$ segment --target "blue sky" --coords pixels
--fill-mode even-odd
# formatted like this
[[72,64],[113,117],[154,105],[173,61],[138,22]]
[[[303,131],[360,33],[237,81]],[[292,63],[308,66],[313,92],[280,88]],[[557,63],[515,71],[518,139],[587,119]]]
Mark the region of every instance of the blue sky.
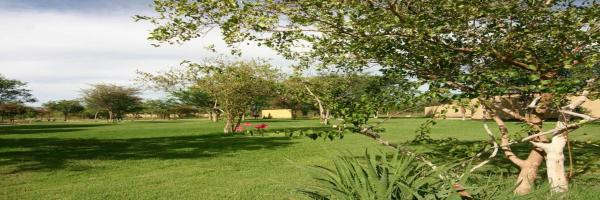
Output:
[[[176,65],[183,60],[199,60],[216,55],[205,50],[205,46],[215,44],[217,51],[228,52],[217,30],[202,38],[180,45],[152,47],[146,37],[152,26],[146,23],[133,22],[132,16],[136,14],[152,14],[151,0],[0,0],[0,73],[7,77],[28,82],[29,87],[40,102],[33,105],[38,105],[49,100],[80,98],[79,91],[92,83],[112,83],[124,85],[133,85],[137,70],[150,71],[165,70]],[[253,45],[242,46],[244,59],[261,57],[271,59],[273,64],[285,70],[291,64],[271,50]],[[146,91],[144,96],[148,98],[157,98],[163,96],[160,92]]]

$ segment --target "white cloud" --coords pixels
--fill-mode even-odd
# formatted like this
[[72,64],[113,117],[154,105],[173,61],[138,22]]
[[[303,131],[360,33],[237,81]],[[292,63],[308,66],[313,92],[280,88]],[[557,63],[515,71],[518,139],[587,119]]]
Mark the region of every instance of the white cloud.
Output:
[[[204,49],[207,44],[214,44],[219,52],[228,52],[217,30],[202,38],[181,45],[164,46],[158,48],[152,47],[146,38],[152,26],[146,23],[134,23],[131,16],[136,13],[107,15],[97,14],[87,14],[68,12],[22,10],[18,11],[0,11],[0,45],[0,73],[8,77],[28,82],[35,96],[42,102],[50,100],[75,98],[79,97],[80,88],[86,88],[87,84],[101,82],[123,84],[133,84],[132,80],[136,77],[135,70],[155,71],[175,66],[182,60],[198,60],[216,55]],[[272,59],[275,65],[287,67],[290,62],[278,56],[272,50],[254,45],[242,46],[245,59],[259,57]],[[156,92],[148,92],[147,96],[156,96]]]

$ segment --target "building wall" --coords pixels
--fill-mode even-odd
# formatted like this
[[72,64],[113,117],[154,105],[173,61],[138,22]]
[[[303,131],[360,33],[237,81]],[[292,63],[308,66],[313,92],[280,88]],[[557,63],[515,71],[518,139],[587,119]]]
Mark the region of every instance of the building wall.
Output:
[[593,117],[600,117],[600,99],[597,100],[584,102],[581,107],[587,112],[585,113]]
[[[432,116],[439,115],[443,110],[447,110],[445,114],[446,118],[462,118],[463,116],[463,112],[460,106],[456,105],[446,104],[445,105],[435,106],[426,107],[425,110],[425,115],[429,117],[434,117]],[[472,109],[466,108],[464,108],[464,114],[465,118],[471,118],[472,114]]]
[[274,119],[292,119],[292,110],[290,109],[275,109],[273,110],[262,110],[261,112],[261,116],[264,118],[266,118],[270,116]]
[[[460,107],[458,105],[450,104],[445,104],[445,105],[426,107],[425,110],[425,115],[429,117],[440,114],[445,107],[447,109],[446,118],[461,118],[460,108],[457,112],[456,108]],[[527,116],[527,113],[522,109],[526,106],[523,102],[519,102],[517,98],[503,98],[497,97],[501,102],[502,106],[510,109],[515,112],[519,112],[523,116]],[[600,117],[600,99],[597,100],[587,101],[580,107],[584,109],[585,113],[593,117]],[[470,104],[473,108],[471,114],[471,110],[467,109],[467,118],[476,119],[484,119],[484,110],[482,106],[481,107],[475,98]],[[497,111],[501,118],[506,119],[512,119],[511,116],[501,111]],[[559,115],[559,113],[553,112],[547,114],[544,118],[557,118]],[[569,99],[574,100],[575,96]],[[486,117],[489,119],[489,116]]]

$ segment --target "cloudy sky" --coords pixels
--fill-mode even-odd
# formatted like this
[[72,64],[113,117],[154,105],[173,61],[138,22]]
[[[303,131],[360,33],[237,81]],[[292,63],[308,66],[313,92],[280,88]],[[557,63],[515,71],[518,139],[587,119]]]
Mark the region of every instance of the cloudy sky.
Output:
[[[78,98],[80,89],[88,87],[89,83],[112,83],[124,85],[133,85],[136,70],[153,72],[175,66],[182,60],[199,60],[216,55],[207,51],[204,47],[210,44],[215,44],[218,51],[227,51],[217,30],[203,38],[180,45],[153,47],[150,41],[146,40],[148,33],[152,26],[146,23],[133,21],[132,16],[136,14],[152,14],[151,0],[0,0],[0,73],[9,78],[28,82],[28,86],[39,101],[35,106],[49,100],[68,99]],[[252,45],[242,47],[245,59],[260,57],[271,59],[273,64],[285,70],[291,64],[270,50]],[[148,98],[159,98],[162,94],[146,90],[144,96]]]

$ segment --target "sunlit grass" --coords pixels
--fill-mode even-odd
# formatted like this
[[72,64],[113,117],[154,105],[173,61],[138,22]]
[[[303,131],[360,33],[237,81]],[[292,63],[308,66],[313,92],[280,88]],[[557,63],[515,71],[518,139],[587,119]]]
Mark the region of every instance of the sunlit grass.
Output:
[[[222,134],[222,124],[201,120],[179,120],[175,121],[128,121],[118,124],[108,124],[101,122],[43,124],[10,126],[0,126],[0,199],[302,199],[306,198],[298,190],[314,183],[304,166],[313,165],[330,165],[332,157],[343,151],[357,156],[362,155],[365,149],[388,149],[363,136],[355,134],[346,135],[344,139],[331,141],[322,139],[312,140],[306,137],[289,137],[281,135],[251,136],[234,135],[228,136]],[[433,138],[455,137],[466,143],[487,139],[480,121],[443,120],[432,131]],[[425,119],[394,119],[385,123],[386,132],[383,137],[393,142],[405,142],[414,138],[414,132]],[[574,149],[585,163],[576,166],[586,174],[595,174],[598,166],[594,158],[600,155],[599,147],[595,148],[596,140],[590,144],[584,143]],[[315,120],[268,120],[269,129],[317,128],[321,125]],[[600,130],[600,126],[596,124],[584,128],[573,134],[572,139],[583,141],[593,138]],[[586,188],[590,180],[598,181],[584,176],[577,176],[574,182],[580,183]],[[491,165],[505,164],[501,155]],[[509,122],[509,128],[516,131],[520,125]],[[425,149],[435,149],[426,145]]]

